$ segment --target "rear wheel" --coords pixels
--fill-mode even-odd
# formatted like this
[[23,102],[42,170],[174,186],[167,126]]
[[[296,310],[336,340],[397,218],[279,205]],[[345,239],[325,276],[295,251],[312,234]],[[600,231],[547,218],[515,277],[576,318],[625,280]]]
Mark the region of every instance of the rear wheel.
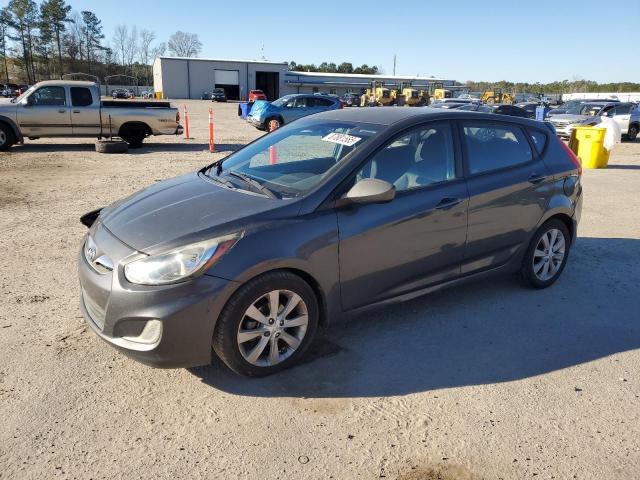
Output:
[[313,339],[318,325],[319,311],[317,299],[311,287],[301,278],[289,272],[282,271],[268,273],[250,281],[239,289],[228,302],[218,320],[213,336],[212,347],[220,359],[230,368],[241,375],[250,376],[266,376],[287,368],[295,364],[304,353]]
[[632,125],[628,127],[627,139],[630,141],[634,141],[637,137],[639,130],[638,125]]
[[541,226],[534,236],[524,257],[521,271],[521,275],[526,284],[534,288],[541,289],[550,286],[558,279],[565,267],[568,258],[571,240],[570,234],[565,224],[561,220],[552,219]]
[[141,147],[146,136],[145,131],[141,128],[136,128],[136,129],[128,131],[120,136],[129,144],[129,148],[139,148]]
[[15,138],[13,130],[7,124],[0,123],[0,151],[5,151],[9,149],[15,142]]

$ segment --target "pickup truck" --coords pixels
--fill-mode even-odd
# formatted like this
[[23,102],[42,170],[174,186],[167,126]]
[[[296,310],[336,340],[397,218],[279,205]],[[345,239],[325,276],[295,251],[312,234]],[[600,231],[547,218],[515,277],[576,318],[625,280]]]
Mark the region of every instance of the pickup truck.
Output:
[[33,140],[43,137],[94,137],[98,139],[114,136],[119,136],[129,144],[130,148],[140,147],[144,139],[150,135],[178,135],[182,133],[179,111],[167,102],[149,101],[102,101],[100,97],[100,87],[97,83],[82,81],[46,81],[35,84],[19,97],[11,100],[0,100],[0,150],[6,150],[16,143],[23,143],[25,138]]

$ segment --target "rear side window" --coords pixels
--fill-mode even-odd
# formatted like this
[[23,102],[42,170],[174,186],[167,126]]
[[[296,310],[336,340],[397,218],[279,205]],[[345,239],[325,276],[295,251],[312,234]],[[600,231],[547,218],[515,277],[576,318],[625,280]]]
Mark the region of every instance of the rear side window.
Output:
[[71,87],[71,95],[72,105],[80,107],[92,105],[93,101],[90,89],[82,87]]
[[463,127],[467,152],[469,170],[472,175],[511,167],[526,163],[532,160],[533,156],[529,143],[521,129],[516,126],[479,122],[464,122]]
[[535,130],[530,130],[529,132],[533,141],[536,150],[540,155],[544,149],[546,145],[547,140],[547,136],[543,133],[539,131]]
[[314,100],[316,104],[315,106],[321,107],[325,107],[332,106],[334,102],[330,100],[323,98],[318,98]]

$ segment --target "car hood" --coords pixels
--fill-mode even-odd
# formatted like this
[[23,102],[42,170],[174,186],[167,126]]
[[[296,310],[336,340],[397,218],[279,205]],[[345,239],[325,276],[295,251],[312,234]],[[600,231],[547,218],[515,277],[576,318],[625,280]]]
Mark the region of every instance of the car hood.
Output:
[[267,112],[267,111],[275,109],[270,103],[264,100],[256,100],[252,107],[250,112],[250,116],[255,117],[259,117]]
[[579,123],[594,117],[586,115],[568,114],[557,114],[550,117],[550,122],[572,122]]
[[103,209],[100,216],[100,222],[120,240],[138,251],[151,254],[216,236],[247,229],[276,217],[292,206],[292,201],[279,200],[231,189],[212,183],[195,172],[158,183]]

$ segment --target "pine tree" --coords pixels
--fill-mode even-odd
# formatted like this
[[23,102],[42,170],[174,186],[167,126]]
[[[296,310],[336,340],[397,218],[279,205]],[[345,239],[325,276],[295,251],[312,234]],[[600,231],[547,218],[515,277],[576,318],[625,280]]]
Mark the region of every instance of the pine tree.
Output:
[[58,58],[58,71],[60,78],[64,74],[64,70],[62,56],[62,43],[63,35],[66,30],[66,23],[70,21],[70,16],[71,6],[67,5],[64,0],[45,0],[41,6],[41,20],[42,24],[47,26],[54,36],[57,48]]

